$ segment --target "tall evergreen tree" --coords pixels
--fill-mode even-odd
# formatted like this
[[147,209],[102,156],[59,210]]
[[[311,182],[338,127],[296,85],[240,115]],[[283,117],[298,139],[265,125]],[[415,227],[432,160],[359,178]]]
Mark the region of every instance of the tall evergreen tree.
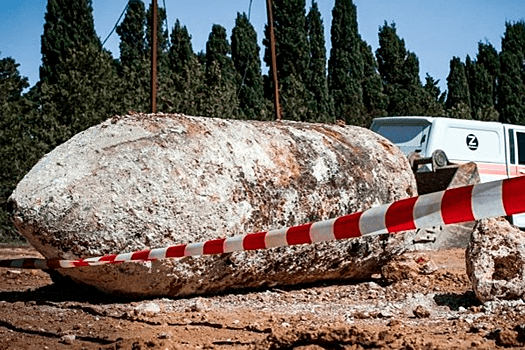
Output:
[[500,56],[501,71],[500,80],[498,91],[498,107],[501,121],[508,123],[520,124],[525,125],[525,21],[522,20],[514,23],[506,22],[506,30],[502,42],[502,50]]
[[130,1],[124,18],[120,25],[117,27],[116,31],[120,38],[120,42],[119,46],[120,50],[120,62],[125,66],[131,67],[137,64],[137,61],[142,61],[149,55],[146,51],[145,29],[146,25],[146,15],[144,2],[140,0]]
[[494,121],[499,120],[499,115],[494,107],[493,99],[494,95],[493,90],[493,80],[488,70],[481,63],[474,61],[467,55],[465,66],[466,75],[469,89],[471,112],[472,118],[477,120]]
[[432,116],[441,116],[445,115],[445,108],[446,92],[442,93],[438,85],[440,80],[436,80],[427,73],[425,79],[425,84],[423,88],[425,92],[426,100],[423,101],[423,106],[425,111],[425,115]]
[[403,39],[398,36],[395,23],[388,25],[386,21],[379,31],[379,47],[376,52],[379,72],[385,87],[385,92],[388,96],[389,102],[388,101],[387,113],[392,116],[401,115],[422,115],[426,114],[424,102],[428,98],[419,78],[419,62],[417,56],[413,53],[407,50]]
[[362,84],[363,96],[363,100],[366,111],[362,119],[363,123],[361,125],[365,127],[369,127],[373,118],[386,115],[386,110],[388,103],[388,97],[385,93],[380,74],[378,72],[378,65],[373,53],[371,46],[367,44],[363,41],[361,48],[361,55],[363,59],[364,77]]
[[119,76],[121,81],[120,88],[120,101],[123,111],[133,110],[140,112],[147,112],[149,108],[150,74],[149,53],[146,46],[146,14],[144,2],[140,1],[130,1],[125,17],[121,24],[117,28],[117,33],[120,37],[120,59]]
[[201,108],[202,104],[203,94],[205,90],[203,87],[204,81],[204,67],[198,60],[193,50],[191,42],[191,38],[186,27],[181,25],[178,19],[173,28],[171,35],[171,43],[168,55],[168,60],[169,78],[165,89],[159,93],[159,99],[163,106],[163,110],[170,112],[183,113],[193,115],[197,115],[202,114]]
[[64,61],[75,48],[86,45],[93,45],[101,50],[101,43],[95,32],[93,16],[92,0],[48,0],[46,9],[44,31],[41,41],[42,65],[40,69],[40,81],[53,84],[57,82],[59,74],[68,68],[64,66]]
[[195,56],[192,46],[191,41],[191,36],[187,30],[186,26],[181,26],[180,21],[177,19],[172,31],[171,38],[171,43],[169,53],[170,71],[174,71],[178,73],[182,73],[184,69],[188,64]]
[[470,94],[466,74],[465,66],[458,57],[453,57],[450,63],[450,72],[447,78],[448,96],[447,94],[446,106],[448,115],[455,118],[466,119],[471,119]]
[[239,100],[239,117],[247,119],[265,119],[267,115],[265,108],[262,73],[261,72],[261,64],[259,56],[260,49],[257,43],[257,36],[256,32],[245,13],[242,14],[238,13],[236,19],[235,26],[232,31],[231,42],[232,58],[237,74],[237,93]]
[[114,63],[110,53],[102,48],[100,41],[94,30],[91,0],[49,0],[45,17],[44,33],[42,37],[42,51],[43,63],[41,69],[41,87],[42,121],[45,125],[46,135],[49,146],[53,147],[69,138],[75,134],[107,118],[118,111],[116,100],[116,72]]
[[309,66],[307,70],[306,85],[309,94],[308,101],[308,108],[306,120],[316,122],[326,122],[333,121],[333,112],[329,97],[328,91],[326,65],[326,51],[324,35],[324,27],[320,12],[316,1],[312,0],[312,5],[306,19],[308,43],[309,41],[310,55]]
[[22,95],[22,91],[29,86],[27,78],[20,76],[18,69],[18,65],[13,58],[0,59],[0,158],[4,161],[0,162],[0,242],[12,239],[18,239],[18,234],[8,219],[7,200],[17,184],[47,150],[47,146],[38,139],[36,131],[36,111],[31,102]]
[[231,48],[226,36],[226,29],[220,25],[214,24],[206,45],[206,72],[205,76],[206,86],[205,98],[203,102],[202,109],[204,116],[226,118],[232,118],[238,107],[238,101],[236,93],[236,74],[233,63],[230,57],[231,52]]
[[492,85],[492,102],[491,106],[495,106],[497,102],[497,91],[498,81],[500,74],[500,66],[499,55],[497,51],[492,44],[488,43],[483,43],[479,42],[478,45],[478,52],[476,58],[476,62],[486,70],[490,78]]
[[361,84],[364,76],[363,69],[363,59],[361,53],[362,40],[358,32],[357,15],[357,11],[355,6],[351,0],[336,0],[332,13],[331,40],[331,50],[328,65],[328,83],[329,91],[333,100],[335,117],[344,120],[347,124],[364,125],[363,118],[365,108]]
[[[272,2],[275,38],[276,62],[280,88],[280,100],[284,119],[303,121],[307,119],[307,111],[308,93],[306,88],[307,72],[309,65],[309,51],[306,30],[306,15],[305,0],[276,0]],[[264,59],[268,67],[270,67],[269,76],[272,76],[269,30],[266,25],[264,44],[266,49]],[[268,78],[266,86],[266,93],[269,99],[273,99],[273,83]]]
[[[167,55],[169,48],[169,35],[168,30],[165,26],[166,20],[166,9],[161,7],[158,8],[157,29],[157,40],[158,44],[157,53],[159,68],[159,72],[163,70],[167,64]],[[153,9],[151,3],[146,14],[147,19],[146,32],[146,49],[149,55],[151,51],[152,29]]]

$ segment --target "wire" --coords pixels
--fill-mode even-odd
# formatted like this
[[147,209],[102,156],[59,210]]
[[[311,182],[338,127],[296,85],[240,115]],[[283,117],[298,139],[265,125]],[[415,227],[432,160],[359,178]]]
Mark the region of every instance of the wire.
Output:
[[[168,17],[166,4],[165,0],[163,0],[163,4],[165,12],[165,16],[166,28],[168,31],[168,38],[169,39],[169,31],[170,27],[169,29]],[[168,39],[168,42],[168,43],[171,42]]]
[[102,46],[104,46],[104,45],[112,34],[113,34],[117,27],[120,21],[127,10],[129,6],[129,2],[128,0],[125,7],[117,21],[115,25],[104,41],[103,40]]
[[[244,84],[247,74],[249,61],[252,59],[252,53],[250,53],[250,55],[247,60],[246,65],[245,71],[242,77],[241,83],[238,89],[237,94],[237,98],[239,98],[241,91],[244,86]],[[248,21],[250,24],[250,20],[252,4],[253,0],[250,0],[248,12]]]

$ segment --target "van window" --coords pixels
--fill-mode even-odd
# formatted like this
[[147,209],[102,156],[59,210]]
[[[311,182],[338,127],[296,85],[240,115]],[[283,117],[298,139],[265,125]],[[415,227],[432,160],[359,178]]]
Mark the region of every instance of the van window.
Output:
[[518,155],[518,163],[521,165],[525,165],[525,133],[521,132],[516,132],[517,139]]
[[427,137],[429,125],[380,125],[376,132],[388,139],[398,146],[405,155],[415,151],[421,151]]
[[515,148],[514,133],[514,129],[510,129],[508,130],[509,140],[509,146],[510,160],[510,164],[515,164]]

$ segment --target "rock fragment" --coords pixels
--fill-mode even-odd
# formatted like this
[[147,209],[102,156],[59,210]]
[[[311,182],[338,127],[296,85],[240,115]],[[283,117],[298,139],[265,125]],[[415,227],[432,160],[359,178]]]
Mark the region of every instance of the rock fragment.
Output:
[[513,226],[504,218],[482,220],[476,225],[466,251],[466,261],[467,273],[472,283],[476,297],[482,302],[498,300],[513,300],[523,298],[525,294],[525,236],[524,232]]

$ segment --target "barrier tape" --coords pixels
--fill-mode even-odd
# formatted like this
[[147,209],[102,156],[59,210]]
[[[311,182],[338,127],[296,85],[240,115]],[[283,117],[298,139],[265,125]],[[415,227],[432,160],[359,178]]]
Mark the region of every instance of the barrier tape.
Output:
[[513,215],[525,212],[525,176],[461,187],[409,198],[373,208],[365,211],[347,215],[328,220],[269,231],[217,239],[197,243],[183,244],[162,248],[73,260],[25,258],[26,259],[0,260],[0,267],[31,269],[47,269],[70,268],[111,264],[133,261],[150,261],[159,259],[227,253],[311,243],[352,238],[371,235],[388,234],[409,230],[466,222],[488,218]]

